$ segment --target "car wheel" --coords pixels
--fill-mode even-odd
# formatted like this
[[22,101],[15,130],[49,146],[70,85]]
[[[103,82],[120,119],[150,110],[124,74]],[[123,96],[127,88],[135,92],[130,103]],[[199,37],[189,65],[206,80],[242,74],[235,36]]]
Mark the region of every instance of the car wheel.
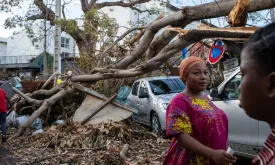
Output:
[[151,119],[151,126],[153,133],[155,133],[159,135],[162,133],[160,122],[157,114],[155,113],[153,113]]

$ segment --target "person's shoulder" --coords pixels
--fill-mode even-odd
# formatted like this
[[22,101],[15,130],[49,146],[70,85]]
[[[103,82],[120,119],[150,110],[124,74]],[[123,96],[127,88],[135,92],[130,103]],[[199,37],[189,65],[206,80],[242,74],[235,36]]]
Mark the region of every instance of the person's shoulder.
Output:
[[177,104],[181,103],[182,104],[186,103],[186,98],[185,100],[186,96],[186,95],[182,93],[179,93],[175,96],[174,97],[171,102]]
[[177,94],[173,97],[173,101],[174,100],[182,99],[183,95],[183,93],[179,93]]

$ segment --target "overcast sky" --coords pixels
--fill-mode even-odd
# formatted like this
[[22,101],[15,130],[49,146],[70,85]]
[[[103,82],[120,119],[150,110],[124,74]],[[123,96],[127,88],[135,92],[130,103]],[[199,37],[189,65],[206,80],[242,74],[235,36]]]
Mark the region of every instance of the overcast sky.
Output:
[[[9,29],[5,29],[3,23],[4,25],[5,20],[13,15],[21,15],[26,13],[28,5],[32,2],[34,1],[32,0],[25,0],[22,9],[14,8],[13,8],[11,13],[6,13],[2,11],[0,11],[0,37],[7,37],[13,34],[13,32],[21,30],[19,29],[21,28]],[[72,1],[67,7],[65,11],[66,13],[67,18],[80,18],[82,14],[81,7],[79,0],[72,0]],[[172,4],[180,8],[184,6],[191,6],[198,5],[203,3],[214,2],[214,0],[169,0]],[[212,23],[218,24],[219,26],[219,23],[221,27],[226,26],[226,24],[225,17],[221,18],[212,20]],[[54,0],[44,0],[44,2],[46,2],[51,3],[56,1]],[[99,2],[102,1],[119,1],[117,0],[99,0]],[[53,8],[54,11],[54,6],[52,6]],[[67,0],[65,1],[70,1],[68,0]]]

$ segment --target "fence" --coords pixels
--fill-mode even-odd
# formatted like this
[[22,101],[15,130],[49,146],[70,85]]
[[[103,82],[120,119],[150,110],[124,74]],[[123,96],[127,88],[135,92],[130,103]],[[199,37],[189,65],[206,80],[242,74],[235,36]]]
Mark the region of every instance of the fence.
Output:
[[19,56],[0,56],[0,64],[10,64],[25,63],[30,63],[32,59],[36,58],[38,56],[36,55],[23,55]]

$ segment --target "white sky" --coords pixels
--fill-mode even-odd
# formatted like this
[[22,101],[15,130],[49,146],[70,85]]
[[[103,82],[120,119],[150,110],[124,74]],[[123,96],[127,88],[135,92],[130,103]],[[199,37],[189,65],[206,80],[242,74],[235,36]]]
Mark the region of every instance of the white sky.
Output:
[[[22,9],[14,8],[13,8],[11,13],[6,13],[2,11],[0,11],[0,37],[7,37],[13,34],[13,32],[20,30],[20,28],[11,29],[5,29],[3,23],[4,25],[5,20],[13,15],[19,14],[21,15],[26,13],[28,5],[29,4],[33,2],[33,0],[25,0]],[[72,0],[72,1],[67,7],[65,11],[68,18],[80,18],[82,14],[81,7],[79,0]],[[185,6],[191,6],[198,5],[203,3],[214,2],[214,0],[167,0],[174,5],[180,7],[178,8]],[[224,17],[219,19],[212,19],[212,24],[213,22],[218,25],[219,25],[220,22],[222,24],[219,26],[226,26],[225,20]],[[44,2],[49,2],[47,3],[54,2],[55,2],[55,0],[44,0]],[[119,1],[117,0],[99,0],[99,2],[102,1]],[[54,6],[52,6],[53,11],[54,10]],[[68,1],[70,0],[66,0],[64,1]]]

